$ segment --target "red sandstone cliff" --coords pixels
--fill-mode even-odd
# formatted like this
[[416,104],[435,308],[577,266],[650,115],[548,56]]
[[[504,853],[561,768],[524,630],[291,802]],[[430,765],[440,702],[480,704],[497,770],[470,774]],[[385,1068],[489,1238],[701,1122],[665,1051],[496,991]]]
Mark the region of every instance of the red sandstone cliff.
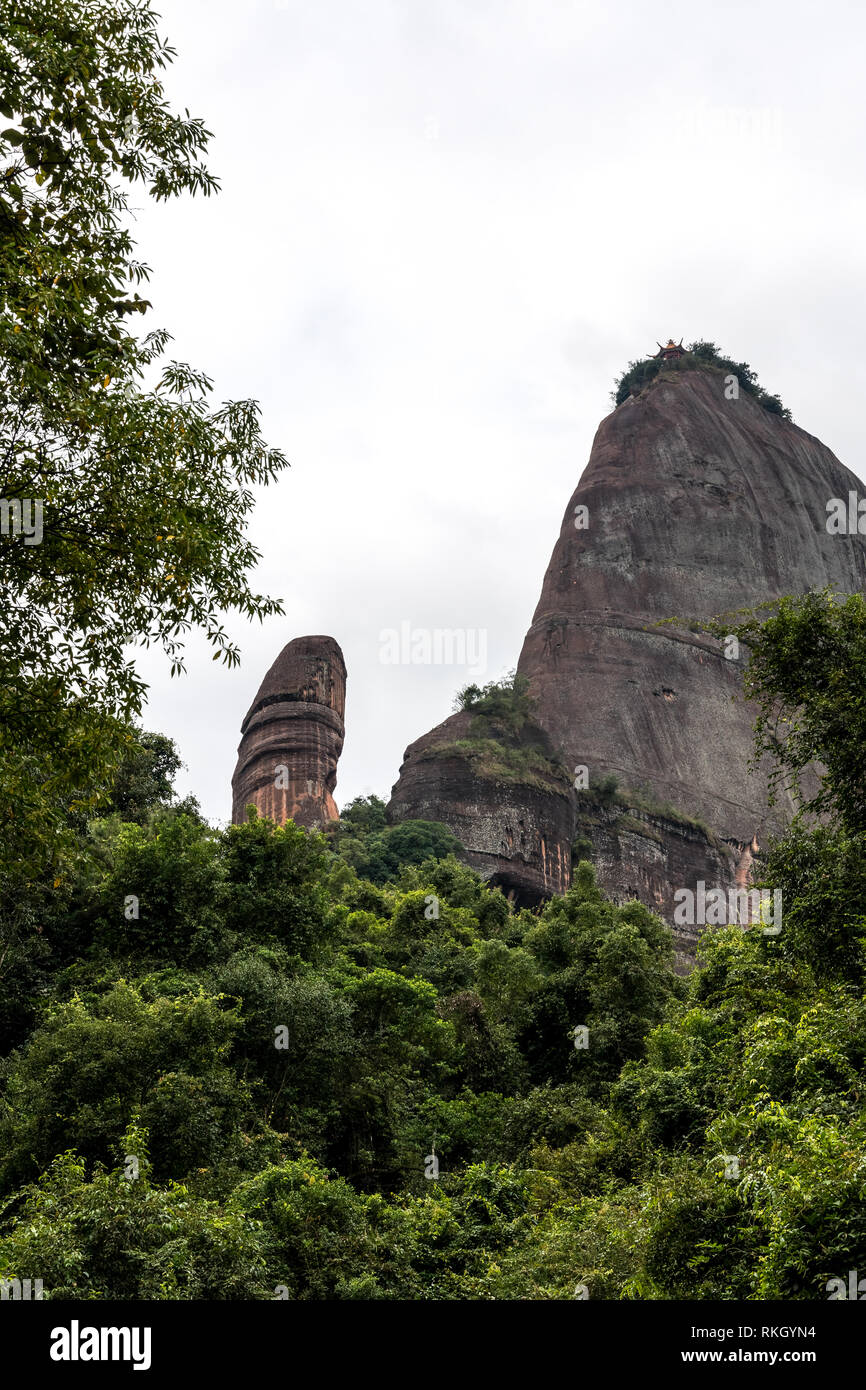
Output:
[[[726,399],[724,373],[709,369],[664,374],[609,415],[598,428],[588,464],[568,505],[517,669],[529,678],[539,721],[572,765],[587,765],[592,786],[603,774],[614,774],[625,788],[642,788],[733,841],[762,843],[792,808],[784,802],[771,814],[766,803],[766,776],[749,770],[754,712],[739,699],[743,661],[726,660],[722,644],[688,628],[693,621],[830,584],[847,593],[866,588],[866,542],[863,537],[828,535],[826,502],[864,487],[821,442],[784,418],[770,413],[743,391],[737,400]],[[577,507],[587,508],[588,528],[576,529]],[[680,623],[659,628],[658,621],[673,618]]]
[[340,646],[329,636],[308,636],[295,639],[285,646],[267,673],[244,720],[233,780],[233,822],[246,820],[246,807],[252,803],[260,814],[282,824],[289,819],[310,829],[338,816],[333,797],[338,759],[343,746],[346,672]]
[[[618,901],[636,895],[667,916],[674,887],[732,886],[742,881],[757,847],[784,824],[791,807],[784,800],[771,812],[766,802],[766,775],[749,769],[754,713],[740,698],[745,652],[731,662],[719,643],[689,625],[725,612],[829,585],[846,592],[866,589],[866,538],[827,534],[827,501],[865,488],[820,441],[743,393],[728,400],[724,373],[710,366],[662,373],[602,421],[578,487],[569,502],[517,669],[529,678],[536,720],[569,771],[585,765],[591,789],[613,773],[629,807],[629,793],[640,793],[624,833],[599,818],[583,826],[586,856],[595,860],[601,886]],[[495,876],[519,806],[490,777],[474,778],[428,756],[433,747],[455,741],[456,715],[409,747],[392,797],[391,813],[401,818],[423,815],[472,834],[472,864]],[[577,823],[556,813],[562,802],[550,799],[533,813],[533,843],[556,844],[558,858]],[[510,863],[511,886],[535,896],[539,872],[530,857]]]
[[567,889],[570,882],[575,809],[573,787],[544,731],[528,721],[518,733],[511,733],[461,710],[409,747],[388,810],[389,820],[421,819],[444,822],[465,847],[464,859],[495,886],[531,905]]

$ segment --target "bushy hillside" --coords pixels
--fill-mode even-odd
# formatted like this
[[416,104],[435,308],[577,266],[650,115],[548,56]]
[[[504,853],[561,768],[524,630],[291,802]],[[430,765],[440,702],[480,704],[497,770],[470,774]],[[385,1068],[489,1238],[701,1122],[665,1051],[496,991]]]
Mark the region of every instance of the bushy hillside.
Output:
[[[376,851],[373,884],[316,834],[255,819],[216,833],[188,805],[173,807],[145,759],[123,784],[136,821],[115,813],[80,830],[76,867],[6,916],[0,973],[0,1277],[42,1278],[47,1297],[194,1299],[571,1299],[582,1285],[592,1298],[826,1299],[826,1282],[866,1263],[864,834],[837,817],[817,831],[799,827],[772,853],[767,874],[788,905],[781,935],[731,927],[706,934],[699,967],[687,982],[673,974],[670,931],[642,905],[605,902],[588,863],[579,865],[572,891],[536,912],[518,911],[450,855],[407,864]],[[774,686],[772,656],[798,640],[798,614],[786,609],[766,638],[760,680]],[[346,838],[357,858],[382,831],[375,799],[355,807]],[[810,622],[863,633],[865,609],[814,608]],[[165,746],[151,740],[152,761],[167,765]]]

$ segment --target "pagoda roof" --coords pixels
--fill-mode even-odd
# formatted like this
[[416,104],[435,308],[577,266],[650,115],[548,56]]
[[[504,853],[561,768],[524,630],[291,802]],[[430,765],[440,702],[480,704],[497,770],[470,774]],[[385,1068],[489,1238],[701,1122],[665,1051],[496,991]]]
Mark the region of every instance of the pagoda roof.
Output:
[[667,343],[664,347],[659,343],[657,344],[659,351],[655,354],[651,354],[652,358],[657,358],[675,354],[684,355],[687,350],[683,347],[682,340],[676,344],[673,339],[669,338]]

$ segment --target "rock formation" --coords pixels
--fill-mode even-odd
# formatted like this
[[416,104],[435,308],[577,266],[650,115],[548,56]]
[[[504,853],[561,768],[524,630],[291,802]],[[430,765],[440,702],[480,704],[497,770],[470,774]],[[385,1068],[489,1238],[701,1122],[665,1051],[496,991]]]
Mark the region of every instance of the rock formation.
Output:
[[[694,879],[724,887],[743,881],[757,847],[783,826],[792,807],[783,800],[770,811],[763,771],[749,771],[754,713],[739,697],[746,652],[728,660],[722,643],[692,628],[701,619],[828,585],[849,593],[866,588],[866,538],[827,534],[827,502],[865,489],[821,442],[743,392],[731,400],[724,373],[709,365],[691,370],[662,370],[654,380],[601,421],[588,464],[568,505],[518,665],[535,700],[534,718],[569,772],[585,766],[591,789],[611,775],[618,780],[626,829],[589,815],[582,828],[605,890],[619,900],[636,895],[669,918],[672,886],[694,887]],[[456,740],[459,714],[408,748],[390,808],[399,818],[422,815],[445,822],[459,835],[470,811],[473,862],[496,874],[520,804],[493,773],[462,782],[452,761],[428,756],[434,747]],[[534,811],[532,838],[561,849],[568,836],[564,818],[551,810]],[[512,886],[536,893],[539,872],[528,855],[524,866],[511,857]]]
[[388,809],[390,820],[421,819],[444,822],[464,846],[466,861],[494,885],[525,903],[533,904],[555,893],[562,893],[569,887],[575,807],[571,783],[545,733],[529,721],[514,735],[499,726],[484,727],[486,721],[462,710],[409,747]]
[[306,636],[289,641],[269,669],[242,724],[238,758],[233,780],[233,821],[238,824],[246,819],[246,807],[252,803],[260,814],[282,824],[289,819],[310,829],[338,816],[333,796],[338,759],[343,746],[346,672],[342,652],[335,640],[328,636]]
[[[612,900],[622,904],[636,897],[668,922],[673,922],[677,887],[694,888],[700,879],[709,887],[746,888],[758,844],[724,840],[704,825],[667,808],[653,807],[641,795],[617,792],[610,800],[589,792],[578,794],[574,857],[592,860],[599,883]],[[683,972],[691,966],[701,927],[696,924],[675,927],[677,965]]]
[[587,765],[591,782],[613,773],[625,788],[641,788],[726,837],[746,844],[780,827],[791,804],[767,811],[765,774],[749,771],[754,711],[739,699],[744,658],[728,660],[721,642],[690,629],[690,622],[831,584],[843,592],[860,591],[866,583],[866,544],[862,537],[828,535],[826,503],[863,487],[824,445],[794,424],[765,410],[747,393],[726,400],[724,374],[710,369],[662,374],[637,397],[630,397],[599,426],[589,463],[568,506],[517,669],[529,678],[539,720],[571,766]]

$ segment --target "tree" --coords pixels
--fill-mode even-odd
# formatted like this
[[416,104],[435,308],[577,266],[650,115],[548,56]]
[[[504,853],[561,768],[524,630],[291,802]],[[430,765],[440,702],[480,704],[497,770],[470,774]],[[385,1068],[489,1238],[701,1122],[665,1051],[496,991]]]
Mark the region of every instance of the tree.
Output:
[[360,835],[382,831],[387,827],[386,804],[379,796],[373,795],[367,797],[356,797],[340,812],[339,829],[352,835]]
[[387,826],[385,804],[379,797],[357,798],[346,807],[338,822],[331,822],[327,833],[336,853],[362,877],[379,886],[396,878],[405,866],[418,865],[430,858],[440,859],[462,850],[461,844],[449,829],[441,823],[418,820],[402,821],[393,826]]
[[166,1191],[151,1184],[146,1156],[146,1135],[133,1124],[121,1149],[140,1158],[140,1174],[131,1181],[123,1165],[109,1172],[98,1168],[89,1181],[83,1161],[73,1150],[62,1153],[52,1164],[38,1184],[23,1190],[25,1220],[9,1234],[0,1236],[0,1278],[12,1277],[24,1270],[24,1277],[43,1278],[48,1299],[97,1299],[106,1297],[141,1300],[264,1299],[274,1296],[264,1281],[265,1265],[262,1227],[242,1213],[226,1210],[174,1183]]
[[[138,1107],[144,1105],[159,1128],[161,1166],[174,1159],[173,1178],[186,1177],[188,1169],[210,1160],[223,1147],[245,1101],[244,1088],[224,1065],[223,1056],[241,1025],[237,1014],[221,1000],[202,993],[147,1002],[136,987],[121,981],[88,1005],[78,996],[52,1008],[26,1048],[15,1054],[6,1074],[0,1120],[0,1191],[31,1175],[37,1165],[43,1169],[71,1144],[89,1161],[109,1162]],[[187,1169],[177,1161],[185,1128],[196,1129],[199,1145],[184,1148]],[[191,1079],[198,1085],[198,1096],[182,1086]],[[171,1127],[164,1122],[168,1112],[173,1112]]]
[[[169,336],[161,327],[138,338],[126,324],[151,306],[137,291],[150,272],[136,257],[127,224],[129,191],[139,183],[158,201],[184,192],[212,194],[218,183],[201,161],[210,135],[200,120],[170,110],[159,77],[175,53],[156,33],[157,18],[147,0],[119,0],[109,7],[81,0],[0,0],[0,112],[9,124],[0,133],[0,485],[8,534],[0,535],[0,765],[0,817],[4,876],[30,879],[59,854],[69,803],[94,803],[128,739],[127,721],[139,715],[145,690],[128,648],[156,643],[168,654],[174,675],[183,670],[183,633],[200,628],[226,665],[240,659],[220,616],[229,609],[257,619],[283,610],[279,602],[253,592],[246,577],[259,556],[245,535],[255,485],[271,482],[288,463],[281,451],[265,445],[254,400],[210,405],[211,379],[185,364],[163,359]],[[13,523],[26,513],[33,523],[29,537]]]
[[666,361],[656,356],[630,362],[627,369],[617,380],[611,395],[615,405],[619,407],[632,393],[637,394],[662,371],[693,370],[708,366],[721,370],[737,379],[740,389],[755,399],[764,409],[791,421],[791,412],[783,403],[778,395],[770,393],[758,383],[757,373],[745,362],[736,362],[722,353],[715,343],[703,339],[690,343],[686,352],[679,358]]
[[[619,907],[607,901],[596,884],[593,866],[583,861],[567,894],[546,903],[537,926],[528,931],[524,944],[549,975],[533,994],[521,1032],[522,1044],[536,1079],[564,1081],[581,1076],[589,1087],[612,1082],[627,1059],[642,1055],[647,1034],[680,990],[674,973],[671,929],[636,900]],[[589,1035],[583,1049],[570,1043],[575,1026],[587,1026]]]
[[[111,800],[104,813],[117,812],[124,821],[142,823],[153,809],[169,805],[173,798],[173,780],[182,765],[176,743],[168,736],[133,728],[135,742],[125,750],[111,790]],[[187,802],[184,809],[192,809]]]
[[534,702],[529,694],[529,679],[524,675],[513,670],[499,680],[489,682],[481,688],[473,682],[460,689],[455,696],[454,707],[456,711],[465,710],[513,733],[519,733],[532,714]]
[[313,955],[325,931],[325,900],[324,879],[327,849],[324,840],[289,821],[282,827],[253,814],[245,824],[229,826],[223,837],[222,862],[224,877],[220,905],[226,929],[243,940],[278,939],[289,951],[307,958]]
[[[781,781],[799,802],[803,813],[829,815],[837,825],[854,834],[866,833],[866,601],[861,594],[841,595],[827,589],[797,597],[783,597],[770,613],[752,612],[733,624],[729,615],[708,626],[719,638],[731,632],[749,647],[750,658],[744,677],[744,693],[759,706],[756,728],[756,755],[769,754],[776,764],[769,783],[772,795]],[[806,784],[820,763],[818,791],[810,793]]]

